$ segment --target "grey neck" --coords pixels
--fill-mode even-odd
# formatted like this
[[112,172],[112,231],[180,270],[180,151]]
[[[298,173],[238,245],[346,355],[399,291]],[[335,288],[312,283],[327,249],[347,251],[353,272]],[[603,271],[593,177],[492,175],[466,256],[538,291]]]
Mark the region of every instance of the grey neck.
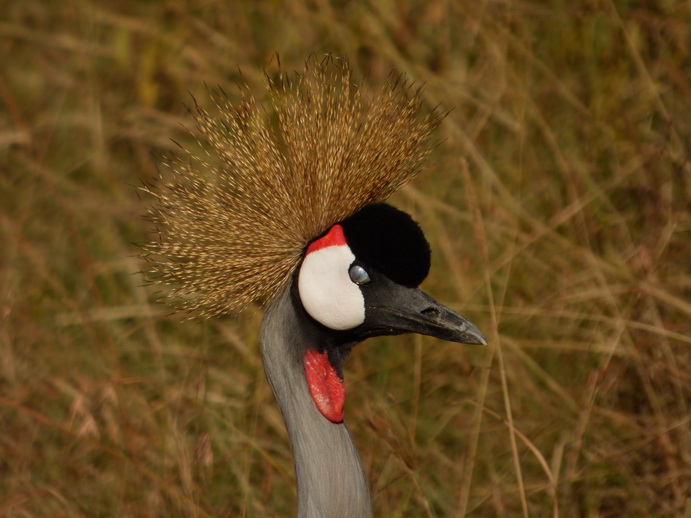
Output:
[[289,434],[295,464],[298,493],[298,518],[370,518],[372,514],[367,481],[357,452],[345,424],[334,424],[321,415],[311,398],[304,373],[303,356],[310,339],[314,340],[317,335],[309,330],[310,324],[296,307],[291,298],[290,282],[279,291],[266,310],[261,329],[261,341],[265,372],[279,406]]

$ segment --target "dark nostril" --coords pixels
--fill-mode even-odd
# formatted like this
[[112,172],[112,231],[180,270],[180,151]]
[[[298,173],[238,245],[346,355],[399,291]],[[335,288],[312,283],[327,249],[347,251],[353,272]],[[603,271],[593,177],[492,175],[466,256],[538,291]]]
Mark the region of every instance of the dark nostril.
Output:
[[425,316],[434,318],[439,317],[440,313],[438,309],[433,307],[429,307],[429,308],[424,309],[420,312]]

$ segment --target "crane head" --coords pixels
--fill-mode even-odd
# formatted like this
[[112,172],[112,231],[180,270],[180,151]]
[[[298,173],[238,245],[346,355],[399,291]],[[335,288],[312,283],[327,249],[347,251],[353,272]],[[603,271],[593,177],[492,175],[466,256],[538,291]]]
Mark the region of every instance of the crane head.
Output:
[[343,360],[353,345],[369,337],[410,333],[417,333],[459,343],[487,345],[486,338],[472,322],[436,301],[418,288],[430,270],[430,247],[417,223],[407,214],[387,204],[378,203],[369,205],[332,227],[323,235],[312,241],[307,248],[297,276],[297,295],[307,315],[328,339],[321,341],[323,350],[307,345],[304,361],[308,385],[315,403],[324,417],[335,422],[342,422],[344,397],[343,380]]

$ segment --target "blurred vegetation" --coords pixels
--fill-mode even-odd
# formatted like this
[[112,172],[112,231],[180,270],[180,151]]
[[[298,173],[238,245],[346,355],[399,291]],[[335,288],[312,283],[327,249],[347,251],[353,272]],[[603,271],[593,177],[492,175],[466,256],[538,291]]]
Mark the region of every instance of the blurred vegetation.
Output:
[[434,249],[434,265],[425,289],[473,319],[490,338],[490,348],[466,348],[418,337],[372,340],[356,349],[346,368],[348,421],[368,472],[376,516],[445,517],[475,516],[648,517],[689,516],[691,483],[691,3],[678,1],[596,0],[586,2],[366,1],[123,1],[119,2],[29,0],[3,3],[0,35],[0,516],[292,516],[295,504],[292,462],[283,425],[263,375],[258,348],[259,310],[236,319],[181,323],[142,286],[134,243],[146,240],[150,230],[141,218],[149,201],[139,199],[134,185],[157,174],[158,157],[191,140],[185,102],[208,102],[208,88],[220,85],[230,93],[240,76],[260,93],[263,72],[279,52],[284,69],[298,68],[310,53],[348,54],[357,75],[378,86],[394,68],[425,86],[425,105],[452,109],[439,131],[440,142],[426,172],[393,200],[421,220]]

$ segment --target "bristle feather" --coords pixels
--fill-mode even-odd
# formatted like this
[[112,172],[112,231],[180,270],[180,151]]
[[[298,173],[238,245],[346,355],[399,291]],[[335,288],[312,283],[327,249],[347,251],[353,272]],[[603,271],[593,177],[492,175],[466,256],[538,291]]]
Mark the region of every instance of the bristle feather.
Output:
[[204,317],[240,311],[252,303],[269,300],[297,266],[308,242],[367,204],[384,200],[415,176],[428,149],[425,145],[440,120],[436,113],[420,118],[420,90],[411,93],[411,87],[400,75],[394,75],[379,95],[366,95],[361,86],[353,82],[347,61],[330,57],[320,62],[311,57],[302,72],[289,77],[281,71],[276,79],[266,78],[271,110],[268,115],[242,87],[243,100],[233,106],[223,93],[213,95],[222,115],[216,120],[193,99],[194,106],[189,108],[196,121],[199,139],[205,158],[187,151],[189,161],[178,158],[166,162],[174,174],[171,180],[160,179],[159,187],[144,186],[140,189],[154,195],[159,202],[148,213],[159,239],[142,245],[143,255],[151,266],[148,276],[152,282],[172,287],[165,295],[169,302],[179,300],[179,307]]

